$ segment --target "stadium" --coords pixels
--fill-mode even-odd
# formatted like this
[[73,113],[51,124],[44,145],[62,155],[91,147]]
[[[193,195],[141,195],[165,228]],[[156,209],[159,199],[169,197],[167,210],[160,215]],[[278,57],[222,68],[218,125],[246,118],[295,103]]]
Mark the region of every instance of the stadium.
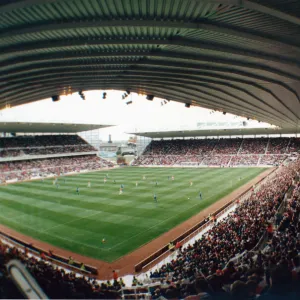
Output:
[[[1,0],[0,5],[0,93],[0,297],[14,299],[206,299],[300,299],[300,86],[300,7],[298,1],[266,0],[257,1],[207,0]],[[75,121],[71,108],[64,113],[73,121],[50,122],[43,116],[60,114],[58,107],[65,97],[74,95],[87,107],[91,91],[97,91],[100,101],[108,103],[116,92],[120,100],[99,121],[93,121],[92,111],[81,110],[83,122]],[[125,144],[100,141],[92,136],[116,125],[116,115],[122,116],[143,97],[148,106],[135,114],[153,127],[125,132],[131,136]],[[31,116],[36,113],[25,108],[42,101],[49,101],[39,122]],[[192,127],[184,127],[186,112],[199,109],[199,122]],[[181,104],[182,110],[174,121],[168,109],[172,103]],[[157,102],[166,115],[154,114],[150,107]],[[18,108],[21,113],[8,122],[4,116]],[[159,118],[171,124],[169,129],[158,128]],[[210,113],[210,122],[202,121],[200,111]],[[234,117],[230,122],[222,121],[229,115]],[[134,124],[133,117],[126,117]]]

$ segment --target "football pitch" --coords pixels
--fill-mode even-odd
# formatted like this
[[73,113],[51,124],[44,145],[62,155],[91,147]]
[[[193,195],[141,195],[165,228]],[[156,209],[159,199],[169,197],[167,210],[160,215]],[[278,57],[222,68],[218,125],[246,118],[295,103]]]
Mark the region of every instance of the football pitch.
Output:
[[[54,245],[74,252],[106,261],[111,262],[147,243],[176,226],[246,183],[261,173],[266,168],[140,168],[129,167],[61,177],[58,180],[58,187],[53,184],[53,179],[42,180],[12,184],[0,187],[0,223],[29,236]],[[119,195],[120,185],[124,185],[123,194]],[[154,200],[154,193],[157,197],[157,204]],[[104,177],[108,175],[107,180],[104,184]],[[75,193],[78,186],[79,194]],[[203,199],[199,197],[200,191]],[[87,187],[90,181],[91,187]],[[102,243],[104,237],[106,242]]]

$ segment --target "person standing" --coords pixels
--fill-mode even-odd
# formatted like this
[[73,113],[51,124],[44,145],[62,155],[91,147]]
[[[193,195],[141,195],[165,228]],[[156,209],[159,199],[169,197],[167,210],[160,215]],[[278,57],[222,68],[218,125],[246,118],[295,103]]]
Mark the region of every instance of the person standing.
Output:
[[113,278],[114,280],[118,280],[118,274],[114,269],[113,271]]

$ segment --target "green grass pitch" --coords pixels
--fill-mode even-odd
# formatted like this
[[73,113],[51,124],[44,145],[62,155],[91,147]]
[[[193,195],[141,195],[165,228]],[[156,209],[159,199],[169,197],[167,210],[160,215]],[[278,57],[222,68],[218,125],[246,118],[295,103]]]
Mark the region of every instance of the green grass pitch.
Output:
[[[260,174],[265,168],[137,168],[131,167],[104,171],[94,172],[65,177],[65,183],[62,177],[58,179],[59,187],[53,186],[53,179],[42,180],[13,184],[0,187],[0,223],[27,235],[74,252],[106,261],[111,262],[132,251],[176,226]],[[121,184],[125,185],[123,194],[119,196],[119,189]],[[158,202],[156,205],[152,197],[156,193]],[[168,180],[168,176],[175,176],[175,181]],[[108,181],[104,184],[104,176],[108,174]],[[75,194],[77,185],[81,194]],[[204,200],[199,199],[200,190]],[[102,244],[102,238],[106,238],[106,243]],[[91,188],[86,187],[90,180]],[[189,185],[189,181],[193,181],[193,186]],[[154,186],[157,180],[159,186]],[[146,180],[141,179],[145,174]]]

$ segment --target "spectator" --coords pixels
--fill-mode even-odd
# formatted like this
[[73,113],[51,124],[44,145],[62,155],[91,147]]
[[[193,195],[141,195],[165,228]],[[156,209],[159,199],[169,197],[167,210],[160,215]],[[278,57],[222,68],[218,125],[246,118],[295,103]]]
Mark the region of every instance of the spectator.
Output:
[[116,271],[114,269],[113,272],[113,278],[114,280],[118,280],[118,275]]
[[69,260],[68,263],[69,265],[73,265],[74,264],[74,260],[73,260],[72,256],[69,256]]

